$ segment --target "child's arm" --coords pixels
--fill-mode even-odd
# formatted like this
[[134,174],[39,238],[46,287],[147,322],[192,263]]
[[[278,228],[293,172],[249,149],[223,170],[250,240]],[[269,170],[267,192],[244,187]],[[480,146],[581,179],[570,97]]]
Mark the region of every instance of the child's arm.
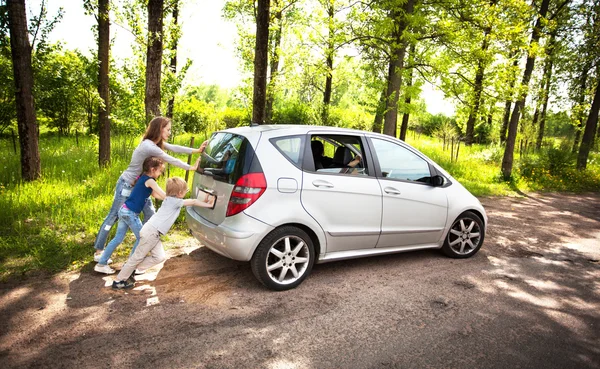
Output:
[[211,195],[207,193],[204,201],[197,199],[187,199],[183,200],[183,205],[186,206],[196,206],[200,207],[211,208],[213,205],[215,201],[215,196]]
[[166,194],[160,187],[153,178],[149,179],[145,182],[145,186],[151,188],[153,190],[151,195],[155,198],[159,200],[163,200],[166,198]]

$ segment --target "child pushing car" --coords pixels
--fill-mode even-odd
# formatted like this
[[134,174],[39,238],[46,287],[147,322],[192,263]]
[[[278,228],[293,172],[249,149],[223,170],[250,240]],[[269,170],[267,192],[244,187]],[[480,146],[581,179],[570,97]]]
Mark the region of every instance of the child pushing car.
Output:
[[207,193],[203,200],[197,199],[182,199],[188,191],[188,185],[181,177],[172,177],[167,180],[166,189],[166,197],[160,208],[141,229],[140,234],[140,240],[134,252],[132,253],[112,284],[112,289],[128,289],[134,287],[135,283],[133,276],[135,270],[145,270],[166,260],[165,253],[159,236],[166,234],[170,229],[179,215],[180,211],[183,206],[195,206],[209,208],[213,206],[215,200],[214,196]]

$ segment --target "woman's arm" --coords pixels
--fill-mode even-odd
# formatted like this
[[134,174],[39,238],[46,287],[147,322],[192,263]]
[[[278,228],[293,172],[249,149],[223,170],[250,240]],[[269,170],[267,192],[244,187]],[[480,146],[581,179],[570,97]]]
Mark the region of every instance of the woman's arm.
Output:
[[157,199],[159,200],[163,200],[166,198],[166,194],[160,187],[156,182],[153,178],[149,179],[145,182],[145,186],[152,189],[152,196]]
[[202,153],[204,150],[206,146],[208,141],[204,141],[200,146],[199,148],[192,148],[178,145],[170,144],[166,142],[163,143],[164,148],[170,151],[178,153],[184,153],[188,154],[197,153]]

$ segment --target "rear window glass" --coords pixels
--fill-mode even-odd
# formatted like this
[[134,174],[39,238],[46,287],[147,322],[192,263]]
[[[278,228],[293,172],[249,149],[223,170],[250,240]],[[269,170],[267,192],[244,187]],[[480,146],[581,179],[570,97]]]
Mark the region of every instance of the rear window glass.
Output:
[[300,167],[302,158],[302,154],[304,151],[304,134],[299,136],[291,136],[274,138],[270,140],[273,145],[289,160],[296,166]]
[[242,136],[226,132],[218,132],[211,137],[202,155],[199,167],[197,171],[202,174],[213,176],[217,180],[235,184],[238,179],[244,174],[249,172],[253,162],[254,152],[246,139]]

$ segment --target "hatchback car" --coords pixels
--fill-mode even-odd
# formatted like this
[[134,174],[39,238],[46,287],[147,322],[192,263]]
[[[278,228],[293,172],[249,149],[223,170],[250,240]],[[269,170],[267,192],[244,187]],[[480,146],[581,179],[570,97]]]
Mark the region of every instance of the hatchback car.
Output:
[[296,287],[309,275],[314,263],[425,249],[438,249],[451,258],[466,258],[475,254],[483,244],[488,217],[480,202],[436,163],[404,142],[389,136],[364,131],[316,126],[258,125],[225,130],[214,133],[207,144],[193,182],[192,195],[204,199],[206,191],[217,198],[213,208],[187,207],[186,218],[192,234],[211,250],[232,259],[250,262],[253,273],[262,284],[274,290],[284,290]]

